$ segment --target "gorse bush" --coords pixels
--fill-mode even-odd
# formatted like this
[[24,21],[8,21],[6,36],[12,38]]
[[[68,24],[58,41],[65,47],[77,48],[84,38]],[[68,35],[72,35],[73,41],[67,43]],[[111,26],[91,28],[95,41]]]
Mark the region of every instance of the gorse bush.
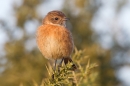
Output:
[[[64,62],[60,68],[56,67],[56,68],[55,72],[49,64],[46,67],[46,68],[48,72],[48,77],[44,79],[43,80],[40,86],[98,86],[97,82],[98,74],[96,71],[97,64],[96,63],[92,63],[90,62],[90,58],[84,55],[84,51],[79,50],[79,52],[76,48],[75,51],[75,52],[72,57],[74,61],[78,68],[74,71],[70,70],[71,66],[72,68],[72,63],[68,63],[67,65],[64,65]],[[35,82],[34,81],[34,86],[38,86],[39,85]]]

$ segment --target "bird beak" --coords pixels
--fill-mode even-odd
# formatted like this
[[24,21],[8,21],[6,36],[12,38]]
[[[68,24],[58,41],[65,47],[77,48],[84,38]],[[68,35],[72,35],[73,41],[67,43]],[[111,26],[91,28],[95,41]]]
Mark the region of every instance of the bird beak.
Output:
[[65,21],[70,20],[70,19],[66,17],[62,20]]

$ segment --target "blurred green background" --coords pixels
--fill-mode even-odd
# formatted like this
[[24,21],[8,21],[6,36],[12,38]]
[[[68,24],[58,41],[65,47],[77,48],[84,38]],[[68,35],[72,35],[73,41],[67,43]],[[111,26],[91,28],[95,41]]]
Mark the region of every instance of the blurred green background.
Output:
[[[98,63],[98,67],[97,70],[99,74],[98,80],[97,82],[98,86],[130,86],[130,82],[125,79],[130,77],[130,26],[129,22],[130,18],[130,0],[3,0],[5,1],[0,1],[0,5],[1,15],[8,7],[9,11],[5,14],[6,16],[0,15],[0,86],[18,86],[22,83],[26,86],[32,86],[35,80],[39,85],[46,76],[47,78],[47,72],[45,66],[48,61],[41,54],[38,49],[36,44],[35,37],[36,30],[41,23],[45,15],[50,11],[55,10],[59,10],[64,12],[71,20],[67,22],[67,26],[71,31],[73,35],[75,45],[78,49],[85,50],[86,55],[90,58],[91,62]],[[7,2],[10,3],[9,7]]]

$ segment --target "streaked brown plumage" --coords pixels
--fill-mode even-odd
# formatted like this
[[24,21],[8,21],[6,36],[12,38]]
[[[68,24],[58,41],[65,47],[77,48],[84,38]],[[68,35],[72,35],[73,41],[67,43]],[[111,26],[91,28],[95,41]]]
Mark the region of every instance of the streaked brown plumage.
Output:
[[68,61],[72,62],[71,58],[70,57],[70,56],[73,51],[73,45],[74,47],[72,36],[70,32],[66,27],[66,25],[67,17],[60,11],[52,11],[48,13],[43,20],[43,24],[37,29],[37,36],[36,34],[37,39],[37,43],[38,47],[41,52],[45,57],[45,58],[49,59],[53,59],[55,60],[59,59],[63,59],[66,65],[68,62]]

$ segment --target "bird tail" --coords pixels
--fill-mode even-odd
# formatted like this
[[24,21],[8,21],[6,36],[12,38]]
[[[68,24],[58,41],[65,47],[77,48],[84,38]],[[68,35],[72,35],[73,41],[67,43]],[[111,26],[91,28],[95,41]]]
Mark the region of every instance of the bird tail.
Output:
[[73,69],[73,71],[77,69],[77,66],[75,65],[70,57],[66,58],[63,59],[63,60],[65,64],[65,65],[69,63],[69,62],[73,63],[71,69],[72,71]]

